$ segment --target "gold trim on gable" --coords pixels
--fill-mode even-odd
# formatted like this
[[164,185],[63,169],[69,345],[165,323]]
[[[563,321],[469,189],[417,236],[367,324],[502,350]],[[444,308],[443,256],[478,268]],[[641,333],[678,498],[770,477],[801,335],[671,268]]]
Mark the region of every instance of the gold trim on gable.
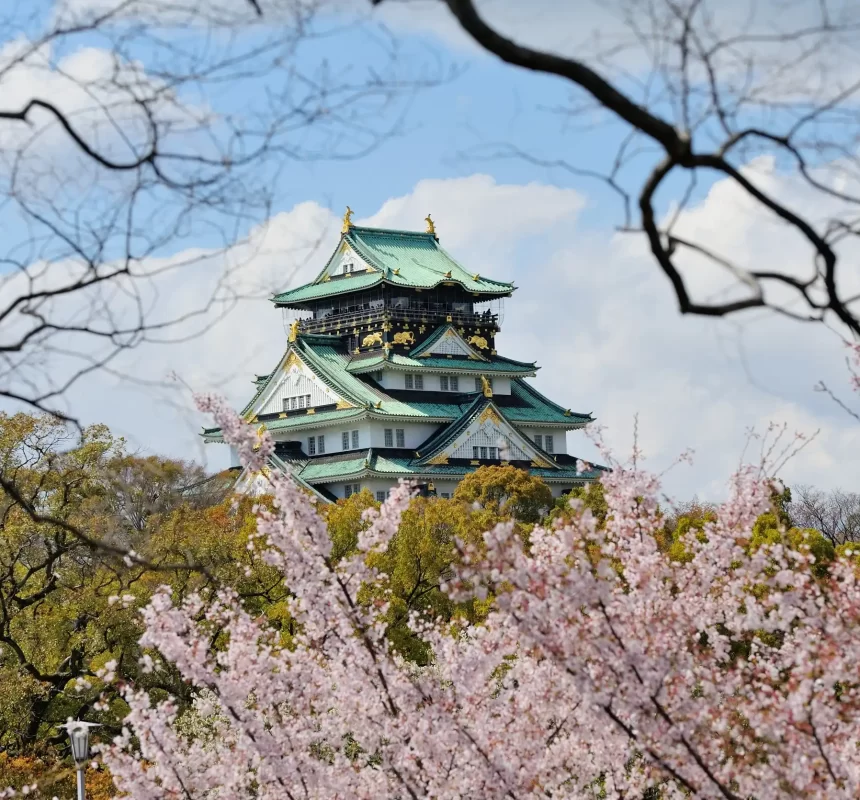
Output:
[[294,351],[291,351],[285,362],[284,366],[284,370],[287,371],[296,365],[303,366],[303,362],[299,358]]
[[449,459],[447,455],[443,452],[435,456],[431,459],[426,462],[429,465],[446,465],[449,463]]
[[348,409],[355,408],[355,406],[347,401],[343,399],[339,399],[336,404],[336,410],[343,410]]
[[487,406],[479,417],[478,422],[480,426],[488,420],[496,424],[501,424],[501,419],[499,415],[492,406]]

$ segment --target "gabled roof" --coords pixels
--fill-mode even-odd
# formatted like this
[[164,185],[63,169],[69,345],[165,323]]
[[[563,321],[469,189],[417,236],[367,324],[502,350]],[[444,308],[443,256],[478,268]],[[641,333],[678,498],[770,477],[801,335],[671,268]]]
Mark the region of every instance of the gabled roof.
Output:
[[453,338],[455,345],[466,357],[479,361],[487,361],[489,356],[465,340],[452,324],[444,324],[433,331],[411,351],[410,355],[417,358],[427,357],[436,350],[436,346],[443,340],[449,337]]
[[[255,418],[258,402],[272,384],[279,380],[292,354],[349,406],[340,408],[332,406],[316,410],[268,414],[256,419],[272,431],[299,429],[331,425],[367,417],[381,419],[427,421],[444,423],[459,419],[481,394],[470,391],[460,393],[385,389],[369,377],[353,373],[350,368],[353,363],[364,363],[367,359],[354,359],[338,337],[300,334],[288,347],[277,366],[258,387],[252,399],[241,412],[246,419]],[[519,376],[511,379],[511,395],[496,395],[494,403],[511,423],[519,424],[554,425],[568,430],[584,426],[593,420],[591,415],[573,413],[548,400]],[[490,362],[473,362],[481,366],[480,373],[492,374],[491,364],[519,364],[495,356]],[[221,442],[220,428],[208,428],[202,432],[206,442]]]
[[558,469],[553,456],[517,430],[512,421],[507,418],[503,409],[496,405],[492,398],[479,394],[469,408],[454,422],[438,431],[419,448],[418,463],[427,464],[436,461],[455,445],[457,439],[476,421],[485,423],[489,419],[493,425],[501,429],[506,437],[527,454],[531,453],[534,464],[553,470]]
[[[310,459],[295,477],[310,485],[315,485],[318,491],[328,495],[323,485],[343,481],[360,480],[367,477],[425,479],[442,478],[459,479],[486,464],[477,464],[461,461],[457,463],[439,464],[426,464],[415,458],[410,451],[382,448],[371,448],[347,454],[342,457],[333,456]],[[531,474],[553,483],[574,484],[595,481],[607,468],[593,464],[589,470],[582,472],[577,470],[575,456],[552,456],[553,467],[524,467]]]
[[[324,268],[312,283],[275,295],[271,300],[278,306],[299,306],[311,300],[348,293],[385,283],[395,287],[429,289],[444,283],[457,284],[470,293],[487,298],[509,296],[514,289],[513,284],[489,279],[467,270],[440,246],[434,234],[428,233],[353,226],[341,236],[341,241]],[[344,243],[356,251],[372,269],[347,276],[330,277],[328,273],[329,266],[337,257]]]

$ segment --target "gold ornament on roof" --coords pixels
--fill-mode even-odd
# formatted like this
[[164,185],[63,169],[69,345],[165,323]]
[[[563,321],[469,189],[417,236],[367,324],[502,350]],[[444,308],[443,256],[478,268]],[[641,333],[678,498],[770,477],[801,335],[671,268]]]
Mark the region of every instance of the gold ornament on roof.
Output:
[[298,334],[299,326],[299,320],[294,320],[290,325],[288,339],[289,343],[295,342]]
[[435,235],[436,233],[435,224],[429,213],[425,219],[427,225],[426,232]]
[[490,398],[493,396],[493,391],[488,380],[485,375],[481,375],[482,390],[485,397]]
[[468,339],[468,344],[475,346],[481,349],[487,349],[488,345],[486,338],[481,336],[473,335]]
[[497,425],[501,425],[501,419],[496,411],[491,407],[486,407],[478,419],[478,424],[481,425],[488,421]]
[[259,440],[253,447],[253,451],[258,451],[262,445],[262,437],[266,430],[266,424],[261,424],[256,432]]
[[353,228],[352,218],[353,212],[351,208],[347,205],[346,210],[343,218],[342,233],[344,234],[348,232],[352,226]]
[[444,276],[446,278],[451,278],[452,276],[452,271],[450,270],[446,272],[445,271]]
[[414,344],[415,340],[414,335],[412,331],[406,331],[402,332],[395,333],[393,338],[394,344],[402,344],[400,345]]

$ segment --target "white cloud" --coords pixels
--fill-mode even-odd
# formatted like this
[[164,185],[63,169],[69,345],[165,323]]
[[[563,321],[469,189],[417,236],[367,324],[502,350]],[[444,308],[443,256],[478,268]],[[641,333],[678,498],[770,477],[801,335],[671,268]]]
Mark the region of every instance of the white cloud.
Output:
[[[785,480],[829,486],[846,485],[852,475],[860,474],[860,436],[850,418],[811,389],[820,378],[840,389],[846,385],[842,346],[828,330],[752,314],[739,323],[678,316],[669,287],[649,258],[625,242],[577,229],[577,214],[584,200],[577,192],[539,184],[499,185],[485,175],[420,182],[409,195],[392,199],[364,223],[421,230],[425,214],[432,211],[441,241],[462,263],[484,274],[515,281],[520,288],[508,302],[499,351],[514,358],[539,361],[538,388],[557,401],[580,411],[592,411],[607,428],[607,440],[622,455],[630,451],[634,414],[639,414],[639,439],[653,469],[662,469],[689,446],[696,450],[695,465],[676,467],[667,478],[667,489],[678,496],[719,496],[745,445],[748,427],[763,431],[770,421],[787,423],[791,431],[822,432],[784,471]],[[307,202],[275,218],[229,257],[242,266],[231,280],[231,286],[255,293],[258,299],[238,301],[221,322],[188,343],[160,346],[146,345],[125,355],[118,366],[140,380],[160,380],[174,370],[194,389],[219,389],[240,407],[252,393],[251,377],[269,371],[287,343],[280,315],[261,294],[306,281],[314,275],[336,242],[339,222],[333,213]],[[198,426],[206,422],[192,411],[188,397],[178,390],[140,386],[99,375],[69,395],[70,407],[90,421],[106,421],[136,446],[187,457],[208,456],[215,466],[226,463],[221,447],[199,447]],[[791,254],[774,230],[759,227],[749,215],[727,213],[734,201],[731,192],[714,191],[695,212],[700,231],[719,231],[726,246],[752,246],[790,259]],[[177,272],[160,289],[165,315],[187,308],[212,285],[216,262],[192,272]],[[594,458],[594,449],[582,433],[570,434],[574,452]]]

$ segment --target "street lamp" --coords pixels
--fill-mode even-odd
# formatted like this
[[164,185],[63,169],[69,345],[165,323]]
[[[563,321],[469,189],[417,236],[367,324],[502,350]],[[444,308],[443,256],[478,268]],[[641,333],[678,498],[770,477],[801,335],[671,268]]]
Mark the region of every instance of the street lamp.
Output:
[[95,723],[69,719],[64,726],[70,738],[72,754],[75,763],[77,782],[77,800],[85,800],[85,784],[84,775],[90,752],[90,728],[99,726]]

